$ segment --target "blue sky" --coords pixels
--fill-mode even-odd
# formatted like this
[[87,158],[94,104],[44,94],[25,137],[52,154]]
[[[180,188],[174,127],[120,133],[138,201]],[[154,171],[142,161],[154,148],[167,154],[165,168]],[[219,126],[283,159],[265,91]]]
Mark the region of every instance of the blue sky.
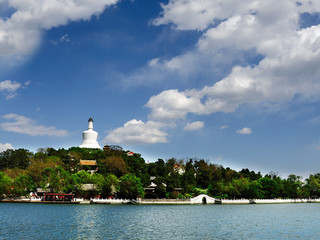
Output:
[[284,1],[184,0],[155,1],[145,0],[81,0],[30,1],[2,0],[0,7],[0,152],[9,148],[26,148],[34,151],[43,147],[66,148],[80,145],[82,131],[86,130],[88,117],[93,117],[100,145],[120,145],[125,149],[140,153],[148,161],[173,157],[184,159],[196,157],[239,170],[245,168],[266,173],[273,171],[284,177],[291,173],[304,176],[320,171],[319,157],[320,153],[320,97],[320,4],[316,0]]

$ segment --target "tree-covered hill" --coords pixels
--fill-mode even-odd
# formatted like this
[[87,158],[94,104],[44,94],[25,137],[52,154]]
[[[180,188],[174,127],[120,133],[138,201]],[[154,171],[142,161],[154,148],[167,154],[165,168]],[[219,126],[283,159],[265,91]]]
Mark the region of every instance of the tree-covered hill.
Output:
[[[87,149],[75,147],[57,150],[52,148],[40,149],[35,153],[25,149],[14,150],[10,149],[0,153],[0,197],[16,197],[27,195],[31,192],[35,192],[40,188],[50,192],[73,193],[77,196],[92,197],[109,197],[134,198],[140,197],[151,198],[184,198],[194,196],[203,193],[219,198],[315,198],[320,196],[320,174],[311,175],[303,182],[301,177],[291,174],[285,180],[273,173],[264,176],[248,169],[238,171],[208,162],[203,159],[178,160],[174,158],[166,160],[160,159],[152,163],[146,163],[140,154],[130,154],[119,146],[105,146],[103,150],[97,149]],[[95,160],[96,165],[92,170],[92,166],[80,165],[80,160]],[[82,186],[90,184],[95,188],[88,190]],[[152,182],[153,191],[145,191],[145,188],[149,189]]]

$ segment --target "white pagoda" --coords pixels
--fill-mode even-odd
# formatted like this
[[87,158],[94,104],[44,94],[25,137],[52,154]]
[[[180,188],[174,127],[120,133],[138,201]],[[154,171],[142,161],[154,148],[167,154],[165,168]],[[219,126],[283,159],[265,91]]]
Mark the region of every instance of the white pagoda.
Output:
[[93,119],[90,117],[88,121],[88,129],[89,130],[83,131],[82,135],[83,139],[81,145],[78,147],[83,148],[88,148],[97,149],[101,149],[101,148],[97,141],[98,134],[97,132],[93,130]]

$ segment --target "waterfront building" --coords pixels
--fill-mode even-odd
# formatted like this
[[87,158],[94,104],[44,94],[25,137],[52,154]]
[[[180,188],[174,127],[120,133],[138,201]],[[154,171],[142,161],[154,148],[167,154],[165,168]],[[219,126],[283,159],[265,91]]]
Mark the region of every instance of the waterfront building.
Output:
[[129,152],[127,152],[127,156],[133,156],[135,154],[131,151]]
[[98,134],[97,132],[93,130],[93,119],[90,117],[88,121],[88,129],[89,130],[83,131],[82,135],[83,139],[81,145],[78,147],[83,148],[88,148],[97,149],[101,149],[101,148],[97,141]]
[[175,165],[174,163],[174,171],[176,171],[179,175],[183,175],[185,173],[185,169],[183,167],[176,163]]
[[46,201],[64,201],[62,202],[69,201],[73,201],[75,196],[74,194],[70,194],[56,193],[44,193],[44,195],[43,200]]

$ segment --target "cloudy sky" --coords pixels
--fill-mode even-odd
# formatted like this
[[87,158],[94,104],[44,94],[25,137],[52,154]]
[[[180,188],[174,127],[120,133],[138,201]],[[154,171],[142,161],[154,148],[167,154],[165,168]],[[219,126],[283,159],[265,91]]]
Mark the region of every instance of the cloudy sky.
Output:
[[291,173],[306,176],[320,171],[320,2],[315,0],[284,0],[280,1],[234,0],[80,0],[1,0],[0,5],[0,151],[10,148],[25,148],[34,151],[42,147],[67,148],[81,144],[81,132],[87,129],[87,121],[90,116],[94,119],[94,130],[99,131],[99,145],[120,145],[125,149],[140,153],[148,161],[173,157],[180,159],[195,157],[236,169],[247,168],[265,173],[272,171],[277,172],[284,177]]

